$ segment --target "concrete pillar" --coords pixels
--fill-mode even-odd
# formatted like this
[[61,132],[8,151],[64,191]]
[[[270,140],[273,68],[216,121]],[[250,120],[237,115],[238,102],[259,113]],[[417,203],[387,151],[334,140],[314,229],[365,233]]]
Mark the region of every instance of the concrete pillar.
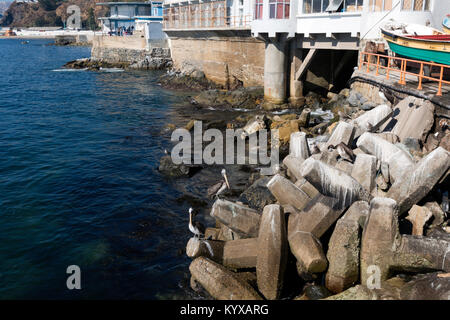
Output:
[[264,98],[269,102],[276,104],[281,104],[285,102],[286,98],[286,51],[287,43],[284,37],[276,38],[268,38],[265,44],[265,53],[264,76]]
[[303,90],[303,81],[297,80],[295,75],[297,70],[299,69],[302,63],[302,59],[303,49],[299,49],[296,47],[296,43],[295,39],[290,42],[290,66],[289,89],[289,102],[294,104],[299,103],[304,103]]

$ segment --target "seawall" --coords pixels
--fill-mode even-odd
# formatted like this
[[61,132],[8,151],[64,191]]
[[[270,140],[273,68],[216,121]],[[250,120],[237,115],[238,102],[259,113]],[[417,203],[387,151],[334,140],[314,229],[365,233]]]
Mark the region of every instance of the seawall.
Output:
[[264,42],[251,37],[250,30],[164,30],[170,38],[170,46],[173,63],[174,68],[183,72],[197,69],[203,72],[207,79],[226,88],[237,84],[245,87],[256,86],[263,86],[264,82]]
[[170,49],[168,48],[166,43],[158,43],[159,46],[152,45],[146,42],[145,38],[139,35],[133,36],[98,36],[94,37],[91,53],[91,60],[98,60],[109,63],[116,64],[125,64],[134,69],[164,69],[170,67],[172,64],[170,53]]

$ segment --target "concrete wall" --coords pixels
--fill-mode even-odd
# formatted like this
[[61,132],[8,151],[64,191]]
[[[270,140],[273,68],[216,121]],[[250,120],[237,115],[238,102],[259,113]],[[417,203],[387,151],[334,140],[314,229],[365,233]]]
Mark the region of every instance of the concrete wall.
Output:
[[240,81],[245,86],[263,86],[264,82],[264,42],[251,37],[248,30],[244,36],[235,35],[231,30],[226,30],[227,35],[216,32],[196,32],[192,31],[174,32],[167,31],[170,38],[170,46],[174,67],[182,71],[193,67],[202,70],[207,78],[212,81],[224,86]]
[[131,36],[95,36],[93,40],[93,47],[112,48],[139,49],[145,49],[147,46],[146,40],[144,34],[138,34]]

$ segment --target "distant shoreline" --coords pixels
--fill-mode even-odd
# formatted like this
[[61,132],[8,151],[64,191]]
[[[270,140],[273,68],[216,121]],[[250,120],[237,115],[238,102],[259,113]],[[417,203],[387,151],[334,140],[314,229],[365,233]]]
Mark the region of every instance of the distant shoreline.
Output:
[[0,36],[0,39],[55,39],[55,36],[51,36],[47,35],[40,36],[36,35],[37,36],[33,36],[29,35],[31,36]]

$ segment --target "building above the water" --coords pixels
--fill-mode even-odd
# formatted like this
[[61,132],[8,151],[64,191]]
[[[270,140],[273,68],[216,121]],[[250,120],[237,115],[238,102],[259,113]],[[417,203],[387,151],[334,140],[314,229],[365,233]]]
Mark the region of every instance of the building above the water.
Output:
[[[382,42],[380,28],[391,19],[398,22],[420,24],[442,29],[442,21],[450,11],[450,1],[446,0],[218,0],[164,0],[164,31],[169,35],[174,66],[182,68],[188,65],[200,66],[208,78],[220,83],[225,84],[237,81],[246,85],[263,85],[267,102],[279,103],[302,101],[303,83],[310,83],[326,91],[331,90],[337,84],[346,82],[358,60],[358,51],[365,46],[366,41]],[[383,51],[382,43],[379,49]]]
[[165,0],[163,5],[164,9],[164,29],[177,29],[181,30],[190,29],[214,29],[233,28],[250,29],[251,22],[253,19],[253,14],[252,1],[248,0],[199,0],[195,1],[177,0]]
[[[113,35],[122,35],[131,33],[135,31],[140,31],[145,32],[146,25],[161,29],[161,24],[163,19],[162,14],[162,1],[148,1],[146,2],[111,2],[97,3],[97,5],[110,7],[110,15],[107,17],[100,17],[99,19],[101,22],[103,32]],[[153,24],[151,23],[160,23],[158,24]]]

